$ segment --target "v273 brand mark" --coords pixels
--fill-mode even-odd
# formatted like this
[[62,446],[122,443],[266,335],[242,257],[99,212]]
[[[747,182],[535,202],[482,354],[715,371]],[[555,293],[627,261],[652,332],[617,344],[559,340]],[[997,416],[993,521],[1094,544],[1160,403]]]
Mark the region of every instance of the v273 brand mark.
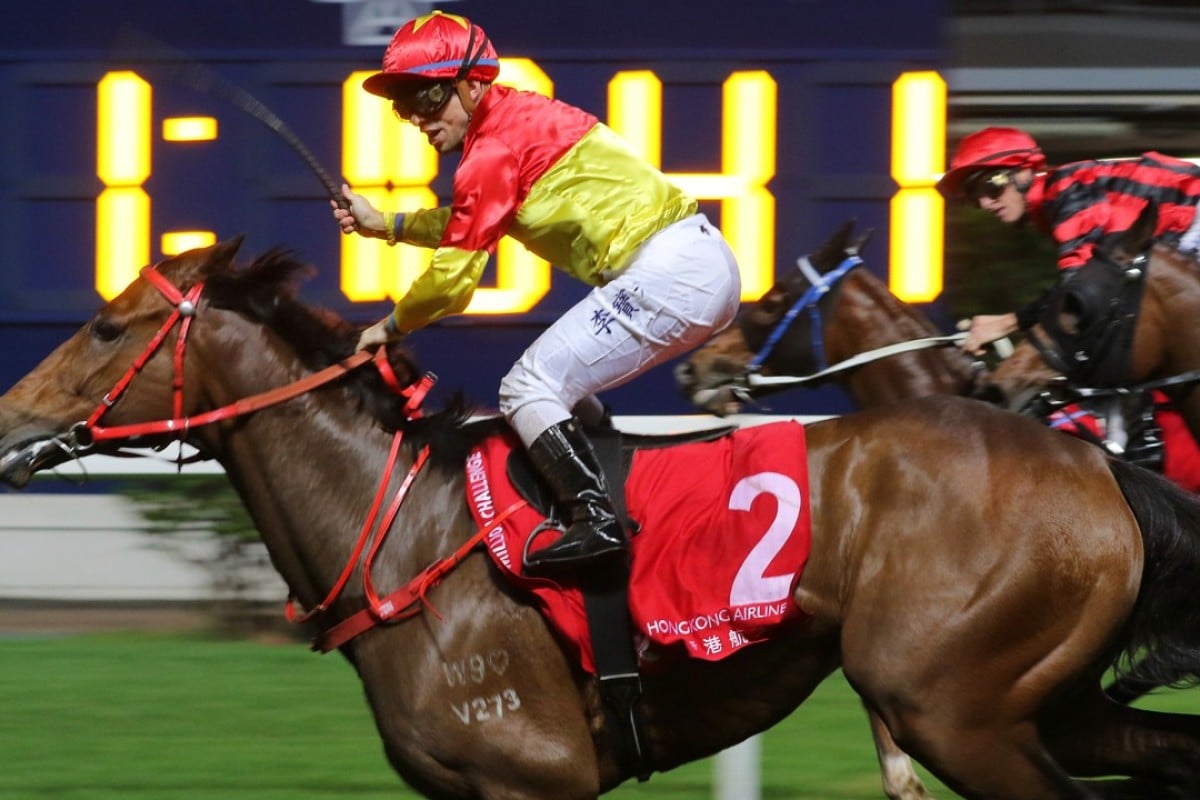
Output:
[[508,713],[518,710],[521,706],[520,697],[514,689],[505,689],[498,693],[487,697],[476,697],[459,704],[452,704],[451,708],[462,724],[469,725],[473,722],[483,722],[491,720],[500,720]]

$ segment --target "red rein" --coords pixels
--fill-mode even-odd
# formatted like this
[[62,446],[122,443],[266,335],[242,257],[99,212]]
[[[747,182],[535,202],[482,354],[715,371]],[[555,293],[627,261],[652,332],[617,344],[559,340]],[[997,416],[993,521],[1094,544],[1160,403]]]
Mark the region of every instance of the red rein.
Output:
[[[184,294],[151,265],[140,272],[175,308],[148,345],[86,421],[72,429],[77,445],[85,447],[96,441],[126,439],[165,433],[178,433],[182,442],[190,429],[247,414],[289,400],[346,374],[373,359],[385,382],[406,401],[404,412],[410,420],[421,416],[420,406],[436,378],[429,373],[405,388],[400,386],[382,348],[373,356],[363,350],[332,366],[289,384],[192,417],[183,416],[183,370],[187,336],[205,284],[198,282]],[[394,436],[384,474],[357,541],[340,576],[324,600],[303,615],[296,611],[294,597],[289,597],[284,612],[290,622],[301,623],[327,612],[343,591],[363,555],[363,586],[368,606],[329,628],[314,641],[313,649],[329,652],[385,620],[410,618],[429,605],[425,595],[442,577],[456,567],[484,537],[481,529],[449,557],[435,562],[399,590],[380,598],[371,579],[371,567],[412,484],[429,457],[428,447],[421,449],[377,527],[378,533],[367,550],[399,454],[402,434],[399,430]],[[105,428],[99,424],[161,345],[178,322],[179,328],[174,354],[173,415],[170,419]],[[504,518],[522,506],[522,501],[499,515]]]

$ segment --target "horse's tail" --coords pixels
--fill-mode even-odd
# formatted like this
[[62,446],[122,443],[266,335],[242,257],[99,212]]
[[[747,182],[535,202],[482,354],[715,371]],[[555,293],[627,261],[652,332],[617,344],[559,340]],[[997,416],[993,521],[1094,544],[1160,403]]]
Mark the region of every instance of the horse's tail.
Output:
[[1200,504],[1200,500],[1159,475],[1121,460],[1110,459],[1110,468],[1140,528],[1144,544],[1144,567],[1137,601],[1127,627],[1116,669],[1121,681],[1150,686],[1180,686],[1200,684]]

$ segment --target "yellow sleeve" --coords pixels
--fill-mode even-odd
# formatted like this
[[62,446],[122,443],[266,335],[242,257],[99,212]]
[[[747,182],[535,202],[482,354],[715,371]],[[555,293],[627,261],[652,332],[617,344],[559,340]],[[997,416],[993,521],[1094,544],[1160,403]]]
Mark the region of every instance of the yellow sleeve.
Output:
[[[487,251],[470,251],[452,247],[441,247],[435,250],[429,268],[414,280],[409,290],[396,304],[393,314],[397,329],[405,333],[421,328],[442,317],[461,312],[468,306],[481,277],[489,256]],[[407,219],[404,229],[407,235]]]
[[449,220],[451,211],[450,206],[431,209],[421,209],[404,213],[404,218],[400,241],[413,245],[434,248],[440,244],[444,231]]

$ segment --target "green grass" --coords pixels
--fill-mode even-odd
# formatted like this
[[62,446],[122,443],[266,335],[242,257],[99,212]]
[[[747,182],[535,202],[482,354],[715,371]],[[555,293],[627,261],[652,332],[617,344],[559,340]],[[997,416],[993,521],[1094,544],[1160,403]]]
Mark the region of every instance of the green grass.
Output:
[[[13,638],[0,641],[0,799],[19,800],[361,800],[365,798],[415,798],[386,763],[357,679],[343,658],[310,654],[302,645],[271,645],[152,634],[114,634],[56,638]],[[829,680],[802,708],[763,737],[762,790],[764,800],[876,800],[882,796],[866,719],[853,693],[839,677]],[[712,761],[704,761],[653,777],[647,784],[629,783],[607,796],[621,800],[701,800],[712,796]],[[1155,698],[1152,707],[1200,712],[1200,692],[1181,692]],[[940,799],[955,796],[922,773]]]

